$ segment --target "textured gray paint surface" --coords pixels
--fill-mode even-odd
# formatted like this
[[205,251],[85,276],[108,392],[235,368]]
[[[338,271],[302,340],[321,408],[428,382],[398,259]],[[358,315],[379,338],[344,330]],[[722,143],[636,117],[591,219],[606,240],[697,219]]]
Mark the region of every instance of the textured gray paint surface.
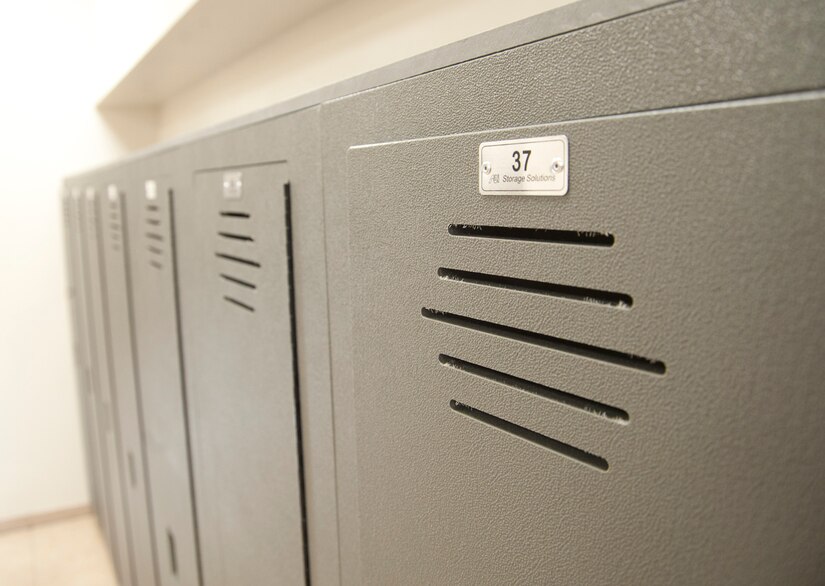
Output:
[[85,390],[91,427],[88,431],[94,452],[94,459],[91,463],[95,482],[96,510],[100,527],[107,543],[111,547],[112,540],[111,525],[111,497],[109,496],[103,427],[99,397],[96,385],[96,351],[93,334],[92,309],[90,294],[91,285],[87,255],[88,239],[87,219],[85,211],[86,203],[81,190],[76,187],[72,191],[77,231],[75,240],[76,252],[80,264],[78,277],[79,309],[78,320],[81,324],[83,366],[82,379]]
[[[821,237],[824,174],[819,161],[825,129],[809,122],[825,118],[825,93],[800,97],[465,135],[353,149],[350,154],[353,355],[363,579],[368,584],[527,583],[814,583],[825,569],[821,555],[825,509],[820,488],[825,480],[819,447],[825,444],[825,401],[819,391],[825,372],[819,353],[825,342],[825,249]],[[570,140],[570,193],[563,198],[478,195],[478,144],[483,141],[561,134]],[[422,318],[424,307],[664,361],[666,373],[653,373]],[[441,267],[631,294],[634,306],[623,308],[438,278]],[[440,364],[441,353],[624,409],[630,416],[625,424]],[[613,234],[612,248],[449,235],[448,224],[541,228]],[[459,414],[448,406],[452,399],[605,458],[610,466],[606,473]]]
[[335,414],[337,488],[338,492],[342,580],[346,584],[360,584],[356,460],[352,377],[349,288],[348,203],[340,188],[347,183],[346,154],[348,146],[553,122],[803,90],[825,86],[825,71],[818,65],[825,47],[825,15],[820,2],[800,1],[776,3],[728,0],[723,2],[681,2],[579,30],[324,104],[322,110],[324,157],[324,188],[329,290],[331,352]]
[[134,584],[134,578],[125,507],[123,463],[120,458],[120,431],[117,424],[116,389],[112,386],[110,354],[107,337],[107,305],[105,291],[105,269],[102,261],[101,222],[98,204],[100,189],[91,188],[83,203],[85,215],[85,259],[87,263],[88,283],[88,313],[93,351],[93,381],[98,412],[101,455],[104,465],[104,480],[107,495],[108,533],[116,570],[122,585]]
[[[175,274],[175,261],[172,201],[174,196],[172,183],[168,178],[154,175],[158,162],[154,160],[137,166],[129,179],[127,192],[130,214],[130,249],[136,341],[145,429],[146,454],[150,480],[159,583],[168,586],[173,585],[198,586],[199,577],[185,406],[185,398],[180,364]],[[157,200],[147,200],[144,191],[145,180],[155,180],[157,187]]]
[[[778,303],[779,283],[760,263],[776,261],[783,276],[800,270],[789,249],[796,241],[774,235],[775,249],[756,241],[752,257],[742,252],[751,223],[757,233],[794,231],[793,220],[812,222],[817,212],[804,216],[781,193],[803,190],[810,175],[804,156],[789,168],[770,213],[737,205],[753,165],[745,148],[765,149],[746,120],[764,120],[758,108],[775,108],[787,126],[798,126],[809,147],[794,145],[781,125],[783,153],[808,156],[821,147],[806,97],[799,92],[824,87],[825,21],[822,2],[797,0],[782,3],[692,0],[667,4],[583,2],[502,31],[492,33],[384,70],[206,132],[206,138],[159,147],[157,159],[138,154],[126,167],[155,161],[181,190],[176,205],[185,223],[180,235],[184,330],[217,336],[221,328],[201,322],[188,301],[204,295],[197,232],[191,224],[193,171],[288,161],[292,185],[298,362],[311,576],[316,585],[339,582],[349,584],[428,577],[461,581],[450,573],[464,567],[482,583],[506,569],[540,579],[548,561],[527,556],[556,538],[559,577],[607,576],[609,581],[662,575],[661,552],[677,550],[671,574],[701,559],[680,578],[712,577],[723,582],[797,577],[802,582],[817,568],[809,553],[821,547],[822,501],[809,492],[822,475],[809,450],[822,443],[810,423],[822,406],[808,386],[816,372],[810,355],[823,347],[815,333],[816,319],[801,325],[800,302]],[[639,174],[615,179],[634,192],[608,201],[650,205],[634,218],[623,208],[609,219],[598,205],[567,204],[564,215],[540,215],[539,200],[523,206],[511,200],[476,213],[557,221],[614,222],[623,229],[615,247],[578,253],[565,247],[545,265],[522,251],[540,251],[535,244],[447,239],[443,232],[427,232],[441,209],[424,204],[448,195],[425,192],[389,200],[388,193],[400,194],[423,160],[447,166],[457,193],[468,194],[465,182],[475,163],[462,149],[482,136],[518,136],[547,124],[575,130],[587,155],[591,197],[611,181],[592,161],[599,152],[614,170],[622,162],[605,150],[623,134],[640,140],[634,151],[662,161],[670,176],[643,160]],[[645,354],[668,363],[659,386],[688,385],[690,398],[659,393],[643,375],[614,365],[577,366],[591,361],[561,353],[558,367],[547,368],[544,357],[556,352],[408,315],[406,309],[413,294],[429,293],[449,311],[472,309],[480,317]],[[404,263],[421,263],[428,249],[491,272],[503,266],[517,274],[640,290],[630,311],[440,280],[428,273],[390,299],[383,287],[396,292]],[[504,397],[496,384],[398,350],[393,344],[410,346],[427,341],[428,360],[437,360],[430,346],[447,345],[466,359],[566,389],[626,408],[631,420],[624,426],[514,391]],[[692,194],[683,201],[670,201],[671,183],[688,172],[672,167],[681,147],[658,132],[697,139],[680,117],[689,115],[708,132],[727,127],[729,151],[714,142],[729,168],[699,172],[700,185],[725,185],[733,195]],[[455,389],[467,403],[608,458],[610,469],[603,474],[422,399]],[[366,224],[353,223],[365,265],[382,262],[405,233],[408,249],[369,295],[363,275],[350,274],[350,202],[360,202],[358,221],[371,222],[377,200],[420,222],[419,233],[404,225],[367,245]],[[526,493],[516,475],[567,493],[578,508],[561,509],[552,490],[533,519],[563,520],[573,535],[528,537],[499,529],[514,521],[503,514],[517,505],[495,496]],[[394,169],[414,151],[416,157],[394,175],[368,168],[373,183],[347,167],[347,150],[354,146],[432,138],[432,145],[457,147],[461,163],[434,161],[422,142],[353,150],[353,164],[365,157]],[[686,256],[671,243],[671,222],[683,239],[687,227],[710,228],[695,281],[646,259],[684,263]],[[445,527],[422,521],[443,508],[445,518],[461,520],[453,535],[475,532],[465,551],[451,541],[417,565],[402,545],[429,531],[421,552],[447,540]],[[370,405],[376,382],[395,378],[395,364],[378,368],[378,352],[415,367],[399,383],[402,388],[418,377],[433,384],[406,398],[393,387],[380,390],[394,403]],[[399,512],[386,519],[402,477],[404,494],[421,499],[421,485],[433,487],[432,502],[412,520]],[[459,469],[479,480],[458,504],[445,497],[462,476],[441,487],[430,479]],[[364,321],[363,309],[351,305],[351,292],[382,320],[395,311],[394,338]],[[680,113],[658,110],[771,95],[767,102]],[[460,508],[467,501],[497,504],[483,529]],[[595,494],[601,511],[616,497],[637,506],[597,518],[588,508]],[[383,470],[384,452],[410,455],[424,473],[416,475],[392,462]],[[442,442],[424,457],[399,437],[422,440],[423,428]],[[793,284],[795,296],[818,308],[810,288],[814,269]],[[429,416],[418,430],[401,417],[405,400]],[[475,437],[471,450],[450,454],[452,470],[434,454]],[[494,565],[500,544],[524,546],[514,559]],[[794,504],[809,507],[798,532],[788,536]],[[663,299],[684,299],[716,301],[693,312]],[[637,486],[655,486],[649,507],[639,510]],[[756,426],[790,433],[752,441]],[[101,171],[71,180],[76,186],[103,182]],[[614,562],[617,574],[577,564]],[[382,409],[401,422],[387,434]],[[682,339],[673,338],[675,315],[685,323]],[[244,425],[236,419],[220,433],[231,437]],[[663,248],[639,251],[657,233]],[[700,202],[718,211],[715,216],[696,215]],[[186,354],[201,355],[197,347],[184,335]],[[710,275],[729,285],[727,291],[703,280]],[[537,449],[544,456],[536,466],[525,466]],[[483,465],[501,461],[509,476]],[[685,283],[687,290],[664,290],[666,283]],[[576,477],[584,479],[572,498],[568,490]],[[409,573],[388,574],[392,560]],[[692,383],[716,384],[716,396]],[[353,385],[353,358],[358,365],[359,387]],[[742,339],[725,329],[741,323]],[[660,474],[683,462],[674,478]],[[413,504],[401,501],[398,510],[410,513]],[[776,331],[768,353],[767,327]],[[322,101],[321,107],[284,114]],[[703,358],[711,366],[690,371]],[[621,494],[603,492],[619,483]],[[754,291],[754,278],[767,284]],[[671,413],[673,403],[688,412]]]
[[103,263],[107,316],[107,344],[110,356],[112,394],[116,396],[116,413],[120,439],[119,456],[123,473],[125,509],[133,558],[134,576],[137,584],[150,586],[156,584],[154,544],[143,443],[143,432],[141,404],[136,378],[132,332],[130,280],[127,254],[129,238],[122,191],[113,200],[108,193],[99,199],[100,233],[99,239]]
[[[295,318],[298,331],[297,352],[302,431],[302,446],[311,582],[318,584],[335,584],[338,578],[337,516],[334,483],[335,470],[329,364],[329,345],[326,308],[327,298],[323,208],[321,186],[320,119],[317,107],[200,141],[180,151],[180,157],[186,159],[183,169],[203,169],[225,167],[243,167],[269,161],[288,161],[292,205],[292,234],[295,298]],[[187,226],[182,224],[179,233],[182,246],[193,245],[197,242],[188,232]],[[178,216],[183,222],[190,210],[188,199],[178,198]],[[185,271],[189,253],[181,250],[181,270]]]
[[73,345],[78,390],[81,408],[87,469],[92,508],[97,516],[101,527],[105,527],[105,497],[102,491],[101,464],[99,460],[98,433],[93,390],[89,378],[90,369],[85,300],[84,265],[82,253],[83,237],[81,226],[81,203],[78,189],[73,195],[68,189],[63,201],[65,218],[66,240],[66,254],[70,287],[69,297],[72,317]]
[[290,324],[284,189],[288,181],[286,163],[243,167],[243,198],[225,199],[222,192],[223,170],[196,172],[190,197],[180,204],[189,212],[178,217],[177,228],[181,234],[181,284],[184,350],[204,584],[264,584],[274,578],[293,585],[303,581],[303,547]]

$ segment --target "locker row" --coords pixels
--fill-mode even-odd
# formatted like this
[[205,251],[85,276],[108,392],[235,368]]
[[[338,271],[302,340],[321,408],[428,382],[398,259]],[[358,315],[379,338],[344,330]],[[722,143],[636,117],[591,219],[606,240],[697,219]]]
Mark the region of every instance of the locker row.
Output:
[[[789,0],[778,18],[773,3],[747,0],[614,3],[590,0],[479,37],[208,132],[66,180],[62,199],[78,381],[94,509],[123,586],[302,584],[814,583],[822,573],[825,522],[824,428],[825,256],[822,148],[825,143],[825,12],[820,1]],[[564,173],[566,194],[482,193],[491,163],[480,154],[481,144],[543,145],[563,136],[566,159],[536,173]],[[527,155],[514,155],[508,164],[527,183]]]

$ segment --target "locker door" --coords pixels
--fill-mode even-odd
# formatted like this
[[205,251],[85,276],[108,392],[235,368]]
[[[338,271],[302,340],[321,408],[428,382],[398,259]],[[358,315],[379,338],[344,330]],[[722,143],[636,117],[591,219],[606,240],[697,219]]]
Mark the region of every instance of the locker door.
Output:
[[130,202],[130,241],[135,333],[145,432],[146,457],[148,464],[159,582],[164,586],[196,586],[200,585],[189,453],[185,394],[179,342],[175,238],[172,203],[173,192],[167,180],[149,180],[134,183],[135,192]]
[[[350,149],[349,183],[353,305],[353,365],[358,453],[358,497],[363,584],[633,583],[815,583],[820,572],[825,510],[821,488],[825,475],[819,446],[825,445],[825,366],[818,351],[825,343],[825,246],[821,237],[825,206],[821,153],[825,99],[820,93],[631,115],[371,145]],[[479,157],[482,142],[516,140],[503,148],[510,181],[542,181],[557,168],[569,170],[569,193],[561,197],[479,193],[479,180],[503,166]],[[536,156],[536,142],[561,135],[569,138],[569,158],[561,166]],[[525,165],[524,148],[534,151],[529,170]]]
[[88,354],[88,333],[86,327],[84,270],[82,253],[81,210],[80,190],[73,190],[63,201],[65,218],[66,234],[67,264],[69,277],[74,349],[78,393],[80,402],[86,451],[86,461],[92,507],[102,527],[106,524],[105,504],[101,486],[102,481],[97,441],[98,433],[93,390],[89,379],[90,368]]
[[183,340],[193,442],[196,499],[205,586],[266,583],[301,584],[304,580],[301,493],[296,420],[296,391],[291,328],[288,210],[289,192],[286,164],[272,164],[240,169],[197,172],[194,178],[194,197],[181,206],[178,218],[186,222],[187,250],[198,252],[184,259],[187,277],[182,282]]
[[84,340],[83,351],[84,361],[82,374],[87,393],[92,424],[90,434],[96,454],[95,463],[95,477],[97,492],[99,521],[114,561],[116,552],[111,490],[108,475],[108,465],[106,449],[106,434],[103,404],[98,384],[98,361],[95,337],[95,309],[92,299],[92,284],[97,275],[92,273],[89,254],[91,230],[87,198],[87,194],[76,188],[73,194],[75,201],[75,221],[78,227],[75,244],[79,260],[82,328]]
[[88,281],[87,316],[89,323],[92,363],[92,378],[99,425],[101,459],[103,463],[103,476],[107,505],[107,522],[109,542],[115,566],[122,584],[127,586],[133,584],[132,562],[125,508],[124,477],[120,459],[120,430],[118,426],[114,393],[112,387],[110,353],[107,336],[105,282],[106,277],[102,260],[102,247],[100,231],[101,221],[97,203],[98,195],[95,189],[88,189],[83,203],[85,215],[84,219],[85,237],[84,255]]
[[136,376],[132,337],[132,315],[131,311],[129,261],[127,255],[129,238],[124,197],[116,185],[109,185],[105,198],[100,198],[100,246],[104,263],[108,345],[110,352],[112,395],[116,397],[116,411],[120,433],[119,455],[125,474],[124,482],[126,510],[136,584],[150,586],[156,584],[154,546],[147,486],[148,482],[144,455],[141,402]]

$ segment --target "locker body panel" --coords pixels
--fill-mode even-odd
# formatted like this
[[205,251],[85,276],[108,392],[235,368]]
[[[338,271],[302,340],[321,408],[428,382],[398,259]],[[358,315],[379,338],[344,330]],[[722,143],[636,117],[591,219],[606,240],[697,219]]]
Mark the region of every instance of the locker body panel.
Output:
[[105,292],[105,268],[102,261],[101,220],[97,200],[100,196],[99,190],[88,190],[83,204],[85,215],[85,257],[88,282],[88,317],[92,343],[93,369],[92,373],[98,414],[101,456],[104,466],[103,473],[107,503],[107,535],[116,570],[122,583],[128,585],[134,582],[131,547],[127,523],[123,463],[120,458],[120,430],[118,425],[117,398],[112,382],[111,359],[107,333],[107,304]]
[[[341,190],[348,182],[347,153],[351,146],[442,136],[500,128],[521,127],[668,108],[803,91],[825,85],[816,55],[825,47],[823,13],[814,2],[784,3],[781,16],[770,3],[733,0],[726,2],[694,1],[671,3],[598,23],[586,22],[582,15],[597,3],[572,4],[570,11],[581,10],[581,19],[551,33],[545,39],[502,50],[324,103],[321,108],[323,133],[325,226],[329,291],[330,348],[335,414],[337,487],[342,584],[362,584],[360,542],[355,388],[352,379],[352,321],[359,319],[351,302],[351,253],[349,243],[349,190]],[[493,261],[476,246],[477,270]],[[496,249],[522,263],[515,248],[502,245]],[[603,274],[590,269],[587,282],[594,284]],[[567,253],[561,253],[557,273],[571,272],[561,260]],[[547,13],[561,18],[571,13],[563,9]],[[610,265],[603,270],[628,279]]]
[[[175,585],[198,586],[199,582],[198,557],[186,416],[186,401],[179,343],[173,201],[174,189],[168,176],[155,176],[151,172],[159,163],[140,166],[134,170],[129,182],[130,230],[133,235],[130,248],[136,342],[145,428],[146,457],[149,471],[159,583],[166,586]],[[144,181],[154,181],[156,186],[155,197],[148,200]]]
[[[285,162],[234,169],[195,172],[191,197],[180,203],[187,216],[178,226],[187,247],[181,249],[182,281],[183,337],[200,545],[204,585],[264,583],[276,576],[285,583],[300,583],[304,578],[301,496],[299,473],[287,258],[286,197],[289,181]],[[242,197],[224,198],[225,173],[242,173]]]
[[98,442],[98,429],[94,394],[90,378],[89,336],[87,330],[85,281],[84,276],[83,243],[80,190],[68,190],[64,202],[66,217],[66,230],[67,264],[70,283],[70,306],[72,317],[73,345],[77,382],[77,390],[81,407],[86,463],[92,509],[97,516],[101,527],[105,527],[105,497],[102,486],[102,476]]
[[[301,427],[301,452],[306,521],[306,563],[309,568],[310,582],[318,584],[337,584],[339,572],[335,469],[327,312],[326,255],[324,233],[324,209],[321,184],[320,112],[318,108],[309,108],[252,125],[240,127],[198,140],[180,149],[177,156],[186,161],[175,168],[177,173],[191,169],[224,169],[229,172],[239,171],[268,162],[289,165],[290,212],[294,299],[295,340]],[[187,218],[190,194],[186,188],[178,200],[181,286],[184,326],[187,332],[187,284],[200,277],[186,273],[193,267],[185,260],[193,255],[194,246],[204,244],[193,237]],[[180,185],[189,185],[193,178],[178,176]],[[189,356],[188,338],[184,335],[183,346]],[[283,218],[275,218],[272,224],[276,230]]]
[[116,396],[116,410],[120,439],[120,460],[124,475],[124,492],[135,579],[138,585],[156,585],[155,552],[148,485],[150,481],[143,446],[143,423],[142,400],[137,377],[133,342],[130,262],[128,257],[130,234],[127,227],[128,219],[124,193],[116,183],[107,185],[107,192],[99,201],[99,208],[101,237],[100,241],[106,281],[105,289],[108,327],[107,339],[111,363],[112,394]]
[[[817,536],[825,532],[825,508],[817,488],[825,479],[817,449],[825,440],[821,425],[825,404],[818,389],[825,372],[816,352],[825,342],[825,299],[821,296],[824,250],[819,234],[825,207],[818,193],[825,176],[816,161],[825,133],[810,121],[825,117],[825,97],[817,94],[505,130],[353,148],[349,154],[354,378],[363,583],[466,583],[543,582],[549,575],[561,583],[811,582],[822,569]],[[463,268],[466,258],[454,245],[459,240],[484,241],[489,235],[478,226],[539,228],[571,232],[579,241],[517,241],[517,231],[494,237],[521,246],[522,262],[540,272],[561,247],[585,252],[574,265],[589,274],[608,261],[633,277],[631,307],[605,306],[586,296],[558,300],[493,279],[485,284],[438,273],[445,266]],[[569,137],[570,192],[563,198],[479,195],[478,145],[485,141],[558,135]],[[624,411],[619,417],[593,401],[588,386],[612,387],[609,407]],[[592,233],[610,234],[614,240],[601,257],[587,253]],[[500,256],[493,276],[509,276],[507,256]],[[765,174],[765,165],[778,158],[784,163]],[[560,284],[580,285],[572,274]],[[477,229],[450,233],[455,225]]]

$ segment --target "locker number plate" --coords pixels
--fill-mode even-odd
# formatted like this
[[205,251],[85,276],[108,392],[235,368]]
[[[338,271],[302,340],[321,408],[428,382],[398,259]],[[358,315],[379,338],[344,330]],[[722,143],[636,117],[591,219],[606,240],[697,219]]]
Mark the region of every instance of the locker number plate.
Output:
[[523,195],[564,196],[568,190],[568,141],[565,135],[545,137],[480,143],[479,148],[479,192],[483,195]]

